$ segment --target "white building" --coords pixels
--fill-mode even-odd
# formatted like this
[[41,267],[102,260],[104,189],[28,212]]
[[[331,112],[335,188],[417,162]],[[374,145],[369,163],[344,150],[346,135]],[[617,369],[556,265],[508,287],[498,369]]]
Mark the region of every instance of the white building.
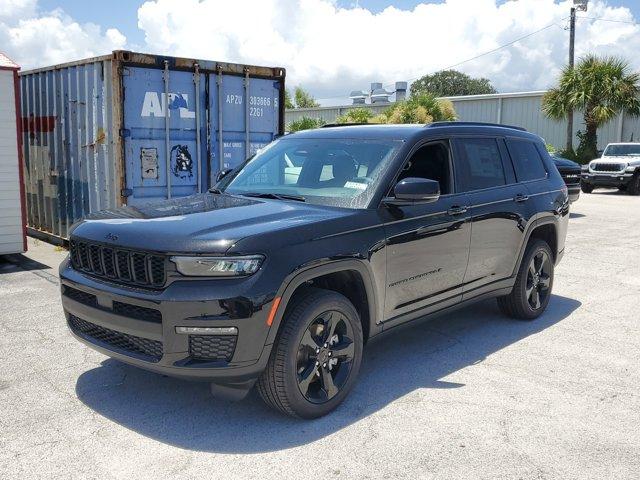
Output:
[[[566,140],[566,121],[556,121],[548,118],[541,112],[542,98],[546,91],[534,91],[530,92],[505,93],[451,97],[447,97],[453,104],[460,121],[471,121],[497,123],[519,126],[544,138],[546,142],[560,150],[565,148]],[[603,149],[609,142],[632,141],[640,141],[640,118],[622,114],[598,130],[598,148]],[[351,108],[370,108],[374,114],[378,114],[390,105],[366,104],[364,105],[351,105],[287,110],[285,118],[286,125],[303,117],[322,119],[328,123],[334,122],[337,117],[343,115]],[[577,111],[574,115],[574,147],[578,146],[577,132],[585,129],[581,112]]]
[[0,52],[0,254],[21,253],[27,250],[26,236],[24,187],[22,171],[23,167],[22,161],[20,105],[18,74],[19,67],[7,57]]

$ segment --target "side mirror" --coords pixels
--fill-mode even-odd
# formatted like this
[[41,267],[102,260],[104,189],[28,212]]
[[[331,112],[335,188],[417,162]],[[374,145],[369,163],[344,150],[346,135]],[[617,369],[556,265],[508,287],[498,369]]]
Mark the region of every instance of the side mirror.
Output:
[[229,168],[219,171],[218,174],[216,176],[216,183],[220,181],[230,173],[233,169]]
[[414,178],[410,177],[402,180],[395,185],[392,197],[385,198],[385,203],[396,205],[403,205],[417,203],[431,203],[437,201],[440,196],[440,187],[439,182],[434,180],[421,178]]

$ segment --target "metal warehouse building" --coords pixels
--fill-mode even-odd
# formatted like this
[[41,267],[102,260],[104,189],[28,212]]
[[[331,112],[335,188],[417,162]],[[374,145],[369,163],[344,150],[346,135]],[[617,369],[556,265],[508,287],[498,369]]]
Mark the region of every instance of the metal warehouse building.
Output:
[[[566,142],[566,122],[559,122],[547,118],[541,111],[541,102],[545,91],[525,92],[451,97],[445,97],[453,102],[459,121],[474,121],[509,124],[523,127],[544,138],[546,142],[562,150]],[[640,141],[640,119],[622,114],[598,130],[598,148],[603,149],[607,143],[622,141]],[[293,121],[306,117],[321,119],[327,122],[333,122],[339,116],[344,114],[350,109],[362,107],[370,109],[375,114],[381,113],[389,104],[354,105],[287,110],[285,120],[287,125]],[[574,134],[584,129],[581,112],[574,114]],[[577,134],[574,138],[574,148],[578,145]]]

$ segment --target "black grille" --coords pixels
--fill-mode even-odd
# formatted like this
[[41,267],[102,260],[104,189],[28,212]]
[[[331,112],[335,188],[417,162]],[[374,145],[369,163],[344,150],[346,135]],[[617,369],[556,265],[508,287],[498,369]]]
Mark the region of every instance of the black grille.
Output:
[[63,291],[64,295],[73,300],[86,305],[94,307],[98,307],[97,298],[95,295],[85,292],[67,286],[63,286]]
[[163,346],[161,342],[119,332],[88,322],[73,315],[69,315],[69,325],[73,332],[79,335],[108,345],[115,348],[140,355],[149,361],[156,362],[161,359],[163,351]]
[[119,315],[140,320],[158,323],[162,323],[162,316],[160,311],[145,307],[114,301],[113,304],[113,312]]
[[576,172],[578,173],[562,173],[561,175],[565,183],[565,184],[570,185],[579,184],[580,182],[580,176],[581,178],[580,172]]
[[163,256],[114,248],[85,242],[77,240],[70,240],[70,251],[72,264],[75,269],[100,277],[119,282],[157,288],[163,286],[165,282],[165,275],[166,260]]
[[237,336],[233,335],[189,335],[189,352],[192,359],[199,360],[213,361],[220,360],[230,361],[235,351]]
[[613,172],[619,172],[625,169],[625,165],[620,163],[595,163],[592,168],[594,171]]

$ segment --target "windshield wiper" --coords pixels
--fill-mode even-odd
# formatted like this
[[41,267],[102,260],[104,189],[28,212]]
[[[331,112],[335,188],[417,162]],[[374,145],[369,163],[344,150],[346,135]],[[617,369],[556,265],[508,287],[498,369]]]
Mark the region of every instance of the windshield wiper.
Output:
[[263,192],[249,192],[245,193],[241,193],[240,195],[249,197],[264,198],[284,200],[293,200],[302,202],[306,202],[305,197],[299,195],[287,194],[282,194]]

